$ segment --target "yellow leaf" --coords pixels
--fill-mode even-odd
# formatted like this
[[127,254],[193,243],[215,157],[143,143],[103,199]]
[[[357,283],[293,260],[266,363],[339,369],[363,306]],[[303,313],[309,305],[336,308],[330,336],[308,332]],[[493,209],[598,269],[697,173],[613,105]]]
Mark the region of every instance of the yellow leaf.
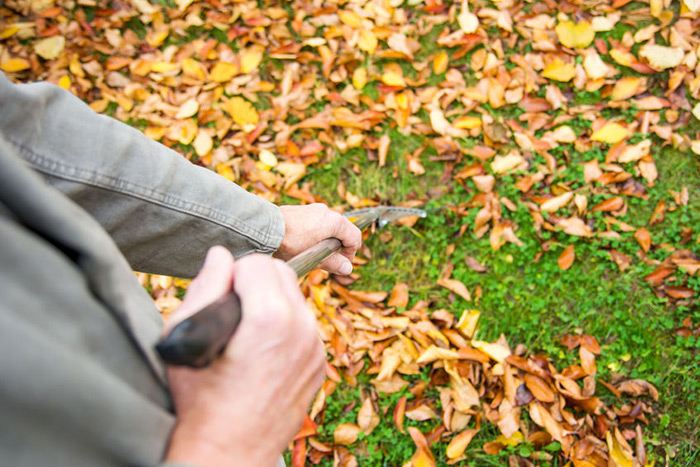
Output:
[[633,467],[634,463],[634,458],[631,453],[624,449],[617,439],[608,431],[606,434],[606,438],[610,460],[613,461],[614,465],[618,467]]
[[393,71],[387,71],[382,75],[381,79],[383,83],[389,86],[404,87],[406,86],[403,76],[397,72]]
[[566,206],[570,201],[573,197],[574,193],[572,192],[568,192],[561,195],[551,198],[547,200],[541,204],[541,211],[546,212],[554,212],[561,208]]
[[242,126],[251,125],[256,125],[259,120],[258,114],[252,104],[240,97],[234,97],[220,106],[233,118],[233,120],[238,124]]
[[204,131],[200,131],[197,135],[193,142],[193,144],[195,151],[199,157],[203,157],[207,155],[211,150],[213,146],[213,141],[211,137],[208,132]]
[[576,24],[569,20],[561,22],[556,26],[555,30],[561,44],[570,48],[584,48],[589,46],[593,41],[595,37],[595,32],[591,24],[587,21],[582,21]]
[[265,149],[261,149],[259,155],[259,160],[267,166],[270,167],[274,167],[278,165],[278,161],[275,155],[269,150]]
[[462,129],[470,129],[477,128],[481,126],[482,122],[481,118],[473,116],[463,116],[456,119],[452,124],[454,127]]
[[228,82],[232,78],[239,73],[238,67],[234,64],[226,62],[218,62],[211,71],[210,75],[210,79],[216,82]]
[[206,75],[202,64],[199,62],[191,58],[187,58],[181,61],[183,74],[202,80],[204,80]]
[[612,59],[620,65],[629,67],[635,59],[634,55],[627,51],[619,49],[613,49],[609,52]]
[[461,11],[458,17],[458,22],[462,31],[466,34],[470,34],[475,33],[479,26],[479,21],[478,17],[469,11],[468,7],[468,3],[466,0],[462,2]]
[[628,135],[628,129],[617,123],[608,123],[591,135],[591,140],[603,142],[610,144],[616,144],[625,139]]
[[417,364],[425,364],[433,362],[437,360],[457,360],[459,356],[458,352],[454,350],[438,347],[432,344],[430,347],[423,352],[417,360]]
[[63,75],[58,81],[57,85],[64,89],[69,89],[71,85],[71,81],[69,76],[67,75]]
[[448,459],[455,459],[461,456],[467,448],[473,437],[477,433],[477,429],[470,429],[462,432],[454,437],[447,446],[446,452]]
[[179,69],[180,65],[176,63],[172,63],[160,61],[155,63],[151,65],[150,71],[158,73],[165,73],[173,71]]
[[199,129],[196,122],[192,119],[186,119],[184,123],[180,129],[180,132],[178,140],[181,144],[185,145],[189,145],[194,139],[197,135]]
[[595,80],[603,78],[607,75],[609,68],[608,66],[601,58],[597,53],[593,52],[586,56],[583,62],[583,66],[585,71],[587,75],[590,79]]
[[447,53],[443,51],[437,55],[435,57],[433,61],[433,70],[435,74],[440,74],[445,73],[448,67],[449,61],[449,57]]
[[359,28],[362,24],[362,18],[358,14],[351,11],[342,10],[338,12],[339,19],[342,23],[354,28]]
[[646,44],[639,50],[639,55],[647,60],[652,67],[660,70],[664,69],[673,68],[679,65],[682,61],[684,57],[684,52],[682,48],[678,47],[669,47],[653,44]]
[[472,340],[471,343],[472,346],[482,351],[491,357],[496,361],[500,363],[503,363],[507,357],[511,355],[510,349],[503,345],[498,343],[490,343],[482,341]]
[[620,79],[616,82],[612,92],[612,99],[620,101],[628,99],[634,96],[640,92],[640,88],[644,78],[628,76]]
[[541,75],[546,78],[561,82],[567,82],[572,80],[575,76],[575,68],[573,64],[564,63],[561,59],[557,58],[546,66]]
[[168,30],[158,32],[153,32],[147,35],[146,42],[153,47],[157,47],[161,46],[169,34]]
[[344,423],[337,426],[334,432],[334,441],[336,444],[349,445],[355,442],[358,438],[359,432],[361,431],[359,426],[355,424],[348,423]]
[[358,90],[362,90],[367,82],[367,72],[366,68],[358,67],[353,73],[353,77],[352,79],[354,87]]
[[258,68],[258,67],[262,61],[264,52],[264,47],[258,45],[254,45],[246,49],[242,52],[241,59],[241,72],[244,74],[249,73],[254,70]]
[[2,40],[8,38],[17,33],[20,29],[19,27],[15,26],[10,26],[6,27],[0,31],[0,40]]
[[376,49],[378,45],[378,41],[376,35],[372,31],[368,30],[361,30],[359,38],[358,47],[369,54],[373,54]]
[[9,73],[22,71],[30,68],[30,63],[26,59],[20,58],[12,58],[0,64],[0,68],[4,71]]
[[477,327],[479,318],[481,313],[477,310],[471,309],[473,310],[465,310],[457,323],[456,327],[465,337],[470,338],[474,335]]
[[192,98],[183,103],[176,114],[176,118],[181,119],[188,118],[194,116],[198,112],[199,108],[199,104],[196,99]]
[[235,182],[235,175],[232,169],[229,165],[223,164],[217,164],[216,167],[216,171],[217,173],[230,181]]
[[47,60],[53,60],[59,57],[65,46],[65,38],[62,36],[53,36],[37,41],[34,45],[34,51],[41,57]]
[[696,104],[692,111],[692,113],[699,121],[700,119],[700,102]]

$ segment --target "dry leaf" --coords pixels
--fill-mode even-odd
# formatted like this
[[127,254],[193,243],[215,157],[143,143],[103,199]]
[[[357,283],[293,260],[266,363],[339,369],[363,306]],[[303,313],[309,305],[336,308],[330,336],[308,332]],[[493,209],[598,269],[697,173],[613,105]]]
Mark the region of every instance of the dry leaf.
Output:
[[607,124],[592,134],[590,139],[611,144],[616,144],[628,137],[628,130],[620,124],[612,122]]
[[470,34],[475,33],[479,26],[479,20],[476,15],[475,15],[469,11],[468,2],[465,0],[462,3],[460,13],[458,16],[458,21],[461,31],[466,34]]
[[231,117],[236,123],[242,126],[251,125],[256,125],[259,120],[258,114],[254,107],[246,100],[240,97],[234,97],[220,105]]
[[564,63],[561,59],[557,58],[548,64],[541,73],[543,77],[561,82],[569,82],[574,78],[576,74],[574,65],[568,63]]
[[568,192],[561,195],[551,198],[541,204],[540,208],[542,212],[554,212],[561,208],[565,207],[571,200],[575,194],[572,192]]
[[192,98],[181,105],[176,115],[176,118],[181,119],[188,118],[193,116],[198,113],[199,108],[199,104],[196,99]]
[[473,429],[468,429],[470,430],[465,430],[453,437],[446,449],[446,454],[449,459],[456,459],[463,455],[464,452],[473,438],[479,430]]
[[402,282],[396,284],[393,288],[387,304],[390,307],[406,307],[408,303],[409,297],[409,290],[407,284]]
[[569,244],[563,251],[560,255],[558,259],[558,265],[561,270],[568,270],[573,263],[575,259],[574,244]]
[[358,438],[359,433],[361,430],[359,426],[355,424],[347,423],[342,423],[335,428],[334,435],[334,440],[335,444],[348,445],[353,444]]
[[571,48],[584,48],[589,46],[593,41],[595,37],[595,32],[591,24],[587,21],[582,21],[576,24],[569,20],[558,23],[555,29],[560,42],[565,46]]
[[472,300],[471,294],[469,292],[466,286],[461,282],[455,279],[442,278],[437,281],[437,284],[448,289],[468,301]]
[[652,67],[660,70],[677,67],[683,59],[684,55],[683,49],[679,47],[669,47],[653,44],[646,44],[639,50],[639,55],[647,60]]
[[37,55],[46,60],[53,60],[59,57],[65,47],[65,38],[62,36],[53,36],[37,41],[34,45],[34,49]]
[[214,67],[209,74],[209,78],[214,81],[222,83],[230,81],[233,77],[239,73],[239,69],[235,64],[231,63],[223,62],[218,62]]
[[0,63],[0,69],[5,72],[10,73],[26,70],[30,68],[30,63],[26,59],[20,58],[13,58]]

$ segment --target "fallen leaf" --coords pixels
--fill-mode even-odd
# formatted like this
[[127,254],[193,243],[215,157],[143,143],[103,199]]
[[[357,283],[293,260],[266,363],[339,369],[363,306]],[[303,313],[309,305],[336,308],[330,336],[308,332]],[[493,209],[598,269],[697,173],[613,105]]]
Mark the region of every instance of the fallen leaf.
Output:
[[563,251],[560,255],[558,259],[558,265],[561,270],[568,270],[573,263],[575,259],[574,244],[569,244]]
[[478,17],[469,11],[468,3],[466,0],[462,2],[462,3],[460,12],[458,16],[458,21],[461,31],[466,34],[470,34],[475,33],[479,26],[479,21]]
[[191,117],[195,115],[199,109],[199,104],[195,98],[191,98],[181,105],[175,117],[178,119],[182,119]]
[[371,400],[368,396],[364,401],[358,413],[357,420],[357,424],[360,429],[365,435],[369,435],[381,421],[379,415],[375,411]]
[[34,49],[37,55],[46,60],[53,60],[59,57],[65,47],[65,38],[62,36],[53,36],[37,41],[34,45]]
[[634,237],[637,241],[644,252],[648,252],[651,246],[651,236],[648,230],[642,227],[635,232]]
[[587,21],[582,21],[577,24],[569,20],[558,23],[555,29],[560,42],[566,47],[573,48],[584,48],[589,46],[593,41],[595,37],[595,32],[591,24]]
[[241,73],[246,74],[252,71],[257,69],[262,61],[265,48],[259,45],[258,45],[254,45],[243,50],[241,54]]
[[568,192],[561,195],[551,198],[541,204],[540,208],[542,212],[554,212],[561,208],[565,207],[571,200],[575,194],[572,192]]
[[26,70],[30,68],[30,63],[26,59],[20,58],[13,58],[0,63],[0,69],[5,72],[10,73]]
[[387,304],[390,307],[406,307],[408,303],[409,297],[409,292],[408,285],[402,282],[396,284],[393,288]]
[[211,136],[208,132],[204,131],[200,131],[195,138],[192,144],[193,144],[196,153],[199,157],[203,157],[209,154],[213,147],[213,140]]
[[541,73],[543,77],[561,82],[569,82],[574,78],[576,73],[574,65],[568,63],[564,63],[561,59],[557,58],[548,64]]
[[220,106],[231,116],[231,117],[236,123],[242,126],[255,125],[259,122],[259,117],[257,112],[251,103],[240,97],[235,96]]
[[668,47],[655,44],[645,44],[639,51],[639,55],[647,60],[651,66],[659,70],[674,68],[680,64],[684,57],[683,49],[679,47]]
[[334,435],[334,440],[335,444],[348,445],[352,444],[358,439],[359,433],[361,430],[359,426],[355,424],[349,423],[342,423],[335,428]]
[[473,429],[468,429],[470,430],[465,430],[460,433],[452,438],[446,449],[446,454],[449,459],[456,459],[463,455],[466,449],[471,441],[478,431],[479,430]]
[[463,298],[467,301],[471,301],[472,297],[467,288],[463,283],[455,279],[442,278],[437,281],[438,285],[442,286],[455,293]]
[[612,99],[618,101],[626,100],[636,95],[641,91],[644,78],[640,77],[625,76],[617,80],[613,88],[612,95]]
[[222,62],[218,62],[210,72],[209,77],[213,81],[222,83],[230,81],[233,77],[239,73],[239,69],[236,65],[232,63]]
[[620,209],[624,206],[624,201],[620,196],[615,196],[602,201],[593,207],[590,212],[607,212],[616,211]]
[[550,403],[555,401],[555,394],[548,384],[542,379],[537,376],[530,374],[525,374],[524,377],[525,385],[533,396],[541,402]]
[[635,396],[650,395],[654,401],[658,401],[658,390],[650,383],[644,380],[638,379],[632,379],[620,383],[615,387],[622,393],[626,393]]
[[628,129],[617,123],[608,123],[591,135],[591,140],[603,142],[610,144],[616,144],[628,137]]

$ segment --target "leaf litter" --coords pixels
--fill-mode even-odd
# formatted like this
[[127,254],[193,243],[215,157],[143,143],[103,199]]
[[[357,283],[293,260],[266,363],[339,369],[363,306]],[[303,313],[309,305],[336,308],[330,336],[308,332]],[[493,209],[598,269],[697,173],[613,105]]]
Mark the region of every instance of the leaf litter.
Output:
[[[677,246],[654,243],[653,227],[664,223],[667,214],[689,205],[687,187],[657,200],[650,219],[623,219],[632,200],[645,200],[660,176],[656,166],[662,146],[700,153],[700,136],[683,130],[700,117],[700,2],[663,0],[578,3],[503,1],[384,0],[261,2],[178,1],[151,3],[140,0],[107,3],[95,1],[8,0],[0,8],[0,68],[15,81],[47,80],[73,92],[95,109],[136,125],[148,136],[182,152],[189,159],[275,203],[287,196],[305,203],[320,201],[306,177],[308,167],[320,166],[355,149],[366,151],[368,163],[391,167],[389,128],[426,139],[425,146],[403,156],[411,178],[425,176],[426,146],[445,164],[446,178],[475,187],[472,198],[447,208],[471,222],[459,234],[488,239],[493,251],[508,243],[521,246],[520,227],[508,214],[523,206],[529,213],[536,232],[558,232],[570,238],[557,253],[559,268],[566,272],[577,260],[575,243],[618,238],[629,231],[640,248],[635,257],[607,247],[608,259],[622,271],[639,261],[655,269],[642,278],[658,296],[675,305],[689,303],[697,293],[689,282],[700,268],[700,259],[691,246],[700,238],[686,227]],[[365,436],[386,417],[416,445],[407,465],[435,466],[438,445],[449,463],[469,462],[471,440],[489,424],[501,434],[481,447],[489,455],[527,442],[534,454],[514,461],[521,466],[562,457],[575,466],[606,465],[649,465],[642,432],[660,394],[646,380],[601,380],[596,360],[602,351],[595,337],[584,334],[563,336],[562,343],[570,353],[578,349],[578,363],[558,369],[548,357],[508,343],[505,335],[493,343],[476,339],[480,311],[464,309],[460,319],[421,300],[409,307],[410,284],[398,282],[391,293],[355,291],[315,271],[301,285],[316,314],[330,359],[327,379],[292,447],[293,466],[330,460],[336,465],[358,465]],[[360,374],[371,377],[355,421],[338,425],[331,438],[320,438],[328,401],[341,381],[356,386]],[[164,315],[177,307],[188,281],[140,274]],[[451,262],[436,283],[467,302],[478,302],[481,287],[453,278]],[[386,200],[359,196],[339,186],[344,209],[376,205]],[[700,324],[687,317],[675,332],[686,337],[700,334]],[[378,394],[407,392],[389,413]],[[440,422],[428,433],[404,424],[404,419]],[[477,273],[488,269],[469,255],[464,264]],[[501,196],[505,183],[513,184],[520,196]],[[569,169],[580,170],[580,179],[561,177]],[[598,95],[594,103],[582,102],[579,95]],[[430,48],[421,40],[431,34],[436,38]],[[546,241],[535,261],[551,248]],[[560,450],[543,449],[555,440]],[[413,377],[422,373],[430,376],[428,382]],[[417,206],[428,198],[411,200]]]

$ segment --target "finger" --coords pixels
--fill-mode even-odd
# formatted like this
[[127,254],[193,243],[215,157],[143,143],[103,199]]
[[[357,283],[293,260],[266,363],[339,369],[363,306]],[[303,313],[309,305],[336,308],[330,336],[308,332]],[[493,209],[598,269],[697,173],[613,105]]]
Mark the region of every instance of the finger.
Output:
[[333,219],[331,236],[337,238],[342,241],[343,246],[341,251],[348,259],[352,259],[362,243],[362,235],[360,229],[351,222],[348,219],[337,213],[330,211],[331,215]]
[[234,289],[240,298],[243,310],[243,322],[270,321],[280,318],[284,318],[284,314],[289,312],[290,306],[288,298],[282,291],[283,279],[275,263],[279,261],[262,254],[251,254],[234,263]]
[[201,270],[189,286],[182,304],[172,315],[168,322],[169,328],[190,316],[230,291],[232,286],[234,259],[229,250],[221,246],[216,246],[209,249]]
[[334,253],[320,263],[319,267],[333,274],[344,275],[348,275],[352,273],[353,267],[351,261],[347,257],[342,254],[338,253]]

